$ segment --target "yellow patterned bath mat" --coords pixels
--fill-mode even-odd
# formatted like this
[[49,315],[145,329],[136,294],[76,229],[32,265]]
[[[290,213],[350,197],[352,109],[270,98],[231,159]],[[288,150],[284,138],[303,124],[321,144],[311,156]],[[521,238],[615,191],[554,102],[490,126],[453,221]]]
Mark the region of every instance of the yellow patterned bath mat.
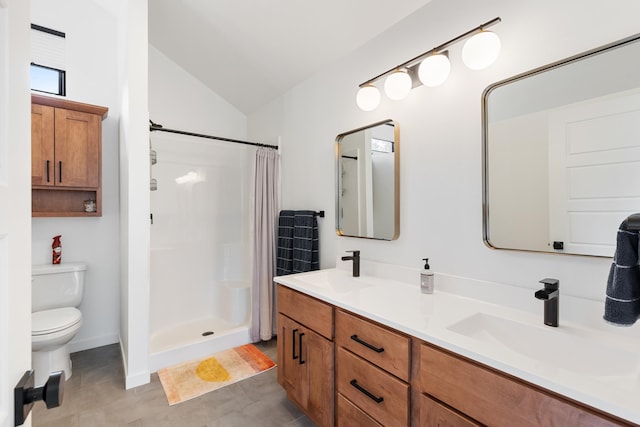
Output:
[[214,354],[208,358],[186,362],[178,365],[159,370],[158,375],[168,400],[169,406],[191,399],[266,371],[276,366],[271,359],[251,344],[241,346]]

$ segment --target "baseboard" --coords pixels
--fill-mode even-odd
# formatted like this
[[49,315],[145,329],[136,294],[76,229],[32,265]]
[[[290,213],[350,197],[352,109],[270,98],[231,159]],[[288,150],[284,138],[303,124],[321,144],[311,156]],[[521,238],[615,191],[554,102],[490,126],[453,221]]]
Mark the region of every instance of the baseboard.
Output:
[[122,341],[119,339],[118,341],[120,348],[122,359],[125,378],[125,389],[127,390],[150,383],[151,377],[149,370],[135,375],[129,375],[127,367],[128,365],[127,361],[126,354],[123,347]]
[[117,334],[112,335],[105,335],[98,337],[89,338],[80,340],[72,340],[69,344],[70,353],[91,349],[107,345],[119,343],[119,338]]

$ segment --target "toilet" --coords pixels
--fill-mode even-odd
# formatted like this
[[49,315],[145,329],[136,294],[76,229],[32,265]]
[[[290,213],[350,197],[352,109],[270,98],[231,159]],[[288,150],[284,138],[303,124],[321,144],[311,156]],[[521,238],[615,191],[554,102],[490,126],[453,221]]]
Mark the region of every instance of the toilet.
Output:
[[71,377],[72,373],[69,348],[68,344],[76,334],[82,325],[82,314],[78,308],[82,301],[84,289],[87,264],[81,262],[54,264],[32,265],[32,366],[35,372],[35,386],[42,386],[47,380],[51,372],[64,371],[67,379]]

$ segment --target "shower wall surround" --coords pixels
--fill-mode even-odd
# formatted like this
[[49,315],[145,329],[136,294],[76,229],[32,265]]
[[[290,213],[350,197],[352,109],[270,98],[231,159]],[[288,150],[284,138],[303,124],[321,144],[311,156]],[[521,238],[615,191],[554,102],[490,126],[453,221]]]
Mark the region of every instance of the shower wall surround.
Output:
[[[486,247],[482,241],[481,97],[483,90],[490,84],[516,74],[634,34],[638,32],[636,16],[640,13],[640,3],[632,0],[617,0],[613,2],[572,0],[564,1],[491,0],[480,3],[470,0],[434,0],[337,63],[324,69],[268,105],[248,116],[249,138],[260,139],[273,135],[282,135],[282,201],[287,206],[334,206],[334,164],[333,137],[340,132],[390,117],[402,124],[400,238],[392,243],[334,236],[334,218],[326,218],[320,234],[322,268],[334,267],[336,256],[346,250],[359,249],[364,259],[419,268],[421,258],[429,256],[434,271],[476,279],[534,289],[542,277],[553,277],[560,280],[565,294],[603,301],[610,259],[496,251]],[[402,103],[385,100],[373,113],[359,110],[354,100],[359,83],[397,63],[494,16],[500,16],[501,55],[491,67],[477,72],[457,67],[443,85],[436,88],[418,87]],[[448,54],[459,59],[462,46],[453,46]],[[536,303],[532,292],[530,304]]]

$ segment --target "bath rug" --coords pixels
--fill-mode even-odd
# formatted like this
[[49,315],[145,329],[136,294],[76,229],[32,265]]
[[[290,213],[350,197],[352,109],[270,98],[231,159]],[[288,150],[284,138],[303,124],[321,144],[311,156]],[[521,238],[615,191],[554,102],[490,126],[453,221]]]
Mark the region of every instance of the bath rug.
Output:
[[157,372],[170,406],[179,403],[183,402],[274,368],[276,364],[267,356],[252,344],[248,344],[217,353],[205,358],[186,362],[170,367],[161,369]]

